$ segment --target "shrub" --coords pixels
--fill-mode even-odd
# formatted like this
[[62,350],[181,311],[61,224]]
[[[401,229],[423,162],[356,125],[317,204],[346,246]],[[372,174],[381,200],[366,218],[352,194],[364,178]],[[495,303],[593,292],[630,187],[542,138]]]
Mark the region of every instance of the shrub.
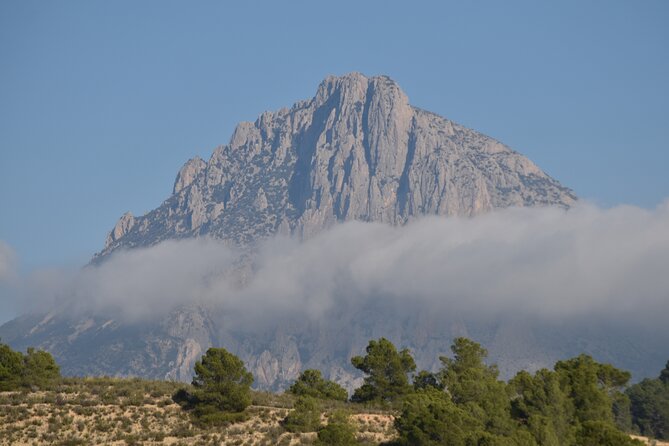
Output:
[[21,387],[46,389],[54,387],[56,383],[60,380],[60,371],[58,366],[50,353],[32,348],[28,348],[27,353],[24,355],[11,349],[7,344],[0,344],[0,391],[15,390]]
[[335,382],[329,380],[325,380],[319,370],[309,369],[301,373],[295,383],[289,388],[289,392],[297,396],[309,396],[315,398],[345,401],[349,398],[346,390]]
[[330,416],[328,420],[328,424],[319,430],[316,442],[315,444],[321,446],[352,446],[358,444],[355,434],[356,430],[349,420],[349,414],[343,411],[335,411]]
[[50,353],[32,348],[28,348],[26,355],[24,357],[24,364],[22,376],[23,385],[27,387],[37,387],[42,389],[51,388],[57,383],[60,378],[60,370],[58,366]]
[[14,351],[6,344],[0,344],[0,391],[4,391],[15,390],[20,386],[23,369],[23,357],[21,353]]
[[291,432],[315,432],[320,427],[320,409],[317,400],[308,396],[304,396],[298,398],[295,404],[295,409],[288,414],[282,423],[285,429]]

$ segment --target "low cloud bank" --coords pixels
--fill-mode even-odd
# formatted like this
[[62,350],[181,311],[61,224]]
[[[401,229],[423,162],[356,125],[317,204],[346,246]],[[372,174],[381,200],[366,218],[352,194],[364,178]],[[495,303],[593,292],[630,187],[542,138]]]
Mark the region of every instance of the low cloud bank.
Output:
[[[83,311],[109,312],[134,320],[160,315],[178,305],[204,302],[244,315],[292,312],[315,318],[342,302],[360,302],[370,298],[381,298],[408,305],[433,305],[468,316],[496,317],[504,312],[554,320],[576,317],[603,317],[635,324],[660,323],[669,313],[669,200],[652,211],[628,206],[605,209],[582,203],[568,211],[552,208],[502,210],[472,218],[424,217],[401,227],[355,222],[339,225],[304,242],[279,236],[263,242],[256,251],[251,265],[239,258],[241,254],[212,239],[168,241],[149,248],[117,252],[99,266],[88,266],[77,272],[41,272],[20,280],[13,292],[21,301],[43,305],[66,302]],[[4,274],[4,251],[9,248],[0,243],[0,274]]]

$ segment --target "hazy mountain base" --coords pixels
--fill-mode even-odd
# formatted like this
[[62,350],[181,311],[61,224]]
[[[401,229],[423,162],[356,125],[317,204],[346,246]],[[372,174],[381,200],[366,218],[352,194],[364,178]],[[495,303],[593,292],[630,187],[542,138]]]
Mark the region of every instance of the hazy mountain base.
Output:
[[178,308],[161,320],[124,323],[101,317],[69,317],[70,311],[21,317],[0,328],[2,340],[20,351],[31,345],[53,352],[65,375],[141,376],[148,378],[188,381],[192,378],[193,363],[211,346],[222,346],[242,358],[255,377],[256,388],[279,390],[294,382],[300,371],[310,368],[322,370],[327,378],[334,380],[351,390],[361,384],[361,375],[351,367],[348,358],[362,353],[369,339],[385,336],[397,345],[411,350],[420,369],[434,370],[439,366],[438,357],[448,353],[448,347],[456,336],[467,336],[489,347],[490,361],[498,363],[502,378],[508,379],[521,369],[533,371],[583,352],[593,355],[598,360],[631,371],[635,380],[655,375],[664,363],[669,339],[662,338],[654,330],[613,326],[605,320],[573,320],[561,323],[527,318],[520,313],[488,321],[469,316],[455,317],[446,308],[436,312],[433,306],[423,308],[380,299],[371,299],[358,304],[344,304],[328,311],[318,319],[297,315],[273,313],[260,320],[201,306]]

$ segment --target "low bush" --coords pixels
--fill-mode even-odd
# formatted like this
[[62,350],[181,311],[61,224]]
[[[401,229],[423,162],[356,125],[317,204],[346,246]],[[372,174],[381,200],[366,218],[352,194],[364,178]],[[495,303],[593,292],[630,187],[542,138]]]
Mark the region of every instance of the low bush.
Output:
[[321,412],[317,400],[311,397],[304,396],[297,399],[294,410],[289,413],[282,422],[283,427],[290,432],[316,432],[320,426],[320,416]]

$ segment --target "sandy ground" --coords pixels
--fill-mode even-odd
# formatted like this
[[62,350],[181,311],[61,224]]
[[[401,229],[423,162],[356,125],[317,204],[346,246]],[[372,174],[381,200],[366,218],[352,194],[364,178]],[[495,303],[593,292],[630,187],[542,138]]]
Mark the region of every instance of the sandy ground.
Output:
[[640,440],[650,446],[669,446],[669,442],[657,440],[650,440],[649,438],[640,436],[632,435],[631,436],[632,438]]

